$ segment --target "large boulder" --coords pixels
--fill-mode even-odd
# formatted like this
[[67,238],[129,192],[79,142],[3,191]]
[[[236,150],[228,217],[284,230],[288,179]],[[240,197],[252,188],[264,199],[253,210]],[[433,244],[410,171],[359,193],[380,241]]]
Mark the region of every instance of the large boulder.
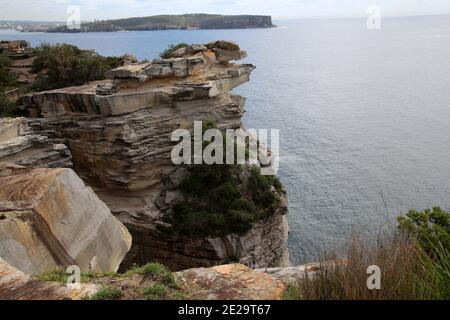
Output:
[[28,274],[38,274],[62,266],[78,265],[82,271],[107,272],[116,272],[131,246],[131,236],[127,230],[111,213],[109,209],[83,181],[70,169],[32,169],[0,162],[0,257],[14,267]]

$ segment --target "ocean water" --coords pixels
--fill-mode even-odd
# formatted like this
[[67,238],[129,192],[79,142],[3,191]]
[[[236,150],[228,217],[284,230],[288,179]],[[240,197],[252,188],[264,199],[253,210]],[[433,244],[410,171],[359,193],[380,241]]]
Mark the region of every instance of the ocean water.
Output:
[[44,41],[53,43],[66,42],[107,55],[135,54],[139,59],[152,59],[170,44],[179,42],[202,43],[218,39],[229,39],[237,42],[250,54],[245,62],[257,65],[251,82],[235,91],[248,98],[245,125],[250,128],[275,128],[280,130],[281,148],[281,166],[279,174],[288,191],[290,202],[290,250],[293,263],[312,261],[318,251],[324,247],[340,247],[355,229],[372,238],[382,229],[393,225],[397,216],[411,208],[422,209],[437,205],[450,210],[450,16],[407,18],[383,19],[381,30],[371,31],[366,28],[366,21],[362,19],[275,21],[281,27],[272,29],[167,31],[77,34],[34,34],[0,31],[0,39],[25,39],[35,46]]

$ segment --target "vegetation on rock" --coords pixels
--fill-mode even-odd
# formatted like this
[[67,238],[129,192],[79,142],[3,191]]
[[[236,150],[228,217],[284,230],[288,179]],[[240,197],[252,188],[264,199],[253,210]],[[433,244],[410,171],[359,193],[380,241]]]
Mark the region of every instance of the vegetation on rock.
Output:
[[60,44],[52,45],[44,43],[36,49],[37,56],[33,64],[33,71],[39,74],[33,86],[33,90],[40,91],[80,85],[90,81],[103,80],[105,72],[119,66],[121,60],[116,57],[103,57],[92,51],[81,50],[75,46],[66,44]]
[[[181,190],[187,195],[188,200],[175,204],[171,214],[167,220],[172,228],[161,228],[168,232],[174,232],[188,236],[209,237],[218,237],[230,234],[237,234],[241,235],[248,231],[254,223],[262,220],[274,214],[279,204],[280,197],[285,193],[281,184],[276,176],[262,176],[260,168],[243,165],[194,165],[189,168],[191,174],[181,183]],[[204,131],[216,127],[212,122],[204,122]]]
[[89,300],[118,300],[124,296],[124,294],[122,290],[118,288],[110,286],[103,286],[97,293],[90,297],[89,296]]
[[[90,283],[102,285],[100,289],[96,294],[89,297],[85,297],[86,300],[125,300],[129,299],[134,300],[179,300],[187,297],[185,290],[178,284],[174,275],[168,268],[161,264],[157,263],[149,263],[142,266],[135,266],[123,273],[109,273],[105,274],[85,273],[81,273],[81,283]],[[55,282],[66,284],[69,276],[64,269],[60,268],[37,276],[40,281]]]
[[5,55],[4,54],[0,54],[0,92],[2,92],[14,87],[17,86],[17,78],[13,75],[11,74],[9,70],[9,66],[11,65],[11,59],[9,58]]
[[190,46],[186,43],[180,43],[176,45],[172,44],[167,47],[163,52],[161,52],[159,56],[163,59],[167,59],[170,58],[170,55],[179,49],[184,48]]
[[0,117],[11,117],[16,116],[19,112],[16,103],[9,100],[3,95],[3,93],[18,86],[17,78],[10,73],[9,67],[11,63],[11,59],[4,54],[0,54]]
[[420,245],[429,256],[433,257],[438,256],[440,251],[439,247],[441,246],[450,251],[450,213],[445,211],[438,207],[434,207],[433,209],[427,209],[422,212],[416,210],[412,210],[405,216],[399,218],[399,225],[400,229],[417,237]]
[[[56,282],[64,284],[67,284],[68,279],[71,275],[67,273],[65,269],[61,268],[57,268],[57,269],[46,272],[38,276],[37,278],[42,281],[52,282]],[[97,276],[93,273],[88,272],[90,273],[81,273],[81,283],[89,283],[96,279]]]
[[4,95],[0,94],[0,117],[13,117],[18,116],[21,112],[18,107],[17,104],[7,99]]
[[174,288],[178,287],[174,276],[170,270],[162,264],[156,263],[150,263],[140,267],[135,266],[122,275],[127,276],[131,276],[136,274],[153,277],[156,281],[160,282],[167,286]]

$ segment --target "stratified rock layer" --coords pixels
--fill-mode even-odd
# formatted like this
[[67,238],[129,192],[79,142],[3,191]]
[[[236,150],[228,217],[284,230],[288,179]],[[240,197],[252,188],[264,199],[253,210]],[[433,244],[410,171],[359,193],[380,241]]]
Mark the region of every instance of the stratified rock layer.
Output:
[[174,269],[182,269],[201,266],[212,266],[236,259],[252,267],[268,267],[288,264],[287,243],[287,200],[283,199],[271,217],[254,225],[246,235],[230,235],[220,238],[194,238],[160,233],[158,226],[165,225],[165,218],[175,202],[183,199],[178,187],[183,176],[183,169],[171,162],[171,154],[174,144],[171,140],[172,133],[178,129],[186,129],[192,133],[194,121],[213,120],[220,129],[242,129],[241,119],[244,113],[245,98],[230,93],[234,88],[247,82],[255,67],[247,64],[241,65],[231,62],[247,56],[236,44],[224,41],[216,41],[205,45],[192,45],[168,54],[168,59],[157,59],[145,64],[127,65],[107,72],[107,80],[87,84],[83,86],[56,90],[34,94],[24,98],[24,102],[30,113],[43,117],[29,120],[29,125],[35,133],[66,144],[71,152],[75,169],[84,180],[95,188],[98,195],[127,227],[133,235],[133,246],[126,260],[125,266],[135,263],[142,264],[152,261],[159,261]]
[[68,167],[72,167],[72,159],[71,154],[67,146],[55,140],[51,142],[48,137],[41,135],[30,133],[27,122],[24,118],[0,118],[0,161],[33,167],[49,168]]
[[16,268],[28,274],[39,274],[63,266],[78,265],[82,271],[111,272],[117,271],[123,259],[131,246],[131,237],[127,230],[111,213],[107,207],[90,188],[86,187],[80,178],[70,169],[29,169],[24,167],[0,163],[0,257]]

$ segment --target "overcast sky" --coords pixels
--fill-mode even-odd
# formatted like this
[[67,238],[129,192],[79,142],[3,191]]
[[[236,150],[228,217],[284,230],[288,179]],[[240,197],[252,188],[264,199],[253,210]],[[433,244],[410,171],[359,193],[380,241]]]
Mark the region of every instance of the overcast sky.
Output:
[[32,20],[65,21],[68,15],[67,8],[71,5],[77,5],[81,6],[82,20],[103,19],[163,14],[202,13],[238,14],[260,14],[271,15],[275,18],[320,17],[350,17],[365,16],[368,6],[376,4],[380,7],[384,16],[426,15],[433,14],[450,14],[450,0],[0,0],[0,20]]

